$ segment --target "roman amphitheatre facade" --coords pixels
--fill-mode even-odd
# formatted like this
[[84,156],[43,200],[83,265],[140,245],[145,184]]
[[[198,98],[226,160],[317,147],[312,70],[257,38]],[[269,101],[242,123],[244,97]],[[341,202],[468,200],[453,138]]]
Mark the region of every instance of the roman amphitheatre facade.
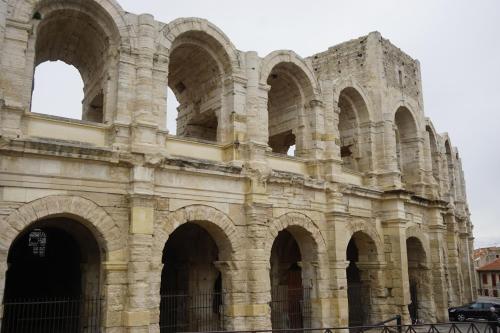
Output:
[[[78,331],[93,326],[96,332],[161,332],[345,326],[375,323],[397,314],[426,321],[447,321],[447,307],[471,301],[476,295],[472,258],[473,239],[460,156],[447,134],[439,134],[424,113],[420,64],[376,32],[329,48],[324,52],[304,58],[289,50],[277,50],[263,57],[238,50],[221,30],[205,19],[182,18],[166,23],[156,21],[152,15],[126,13],[115,0],[0,0],[0,318],[5,332],[13,332],[24,315],[14,312],[24,298],[34,303],[68,299],[78,305]],[[30,112],[35,67],[43,62],[60,60],[77,68],[85,85],[81,121]],[[166,113],[177,114],[177,135],[167,133]],[[168,86],[180,102],[177,111],[166,108]],[[82,305],[92,301],[92,312]],[[293,146],[294,156],[286,155]]]

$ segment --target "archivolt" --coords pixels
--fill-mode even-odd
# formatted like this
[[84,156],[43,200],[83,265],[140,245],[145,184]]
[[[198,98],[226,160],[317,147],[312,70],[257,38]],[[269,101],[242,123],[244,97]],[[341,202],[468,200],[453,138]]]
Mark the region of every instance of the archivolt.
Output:
[[184,224],[190,222],[198,224],[206,230],[214,239],[220,251],[223,260],[227,260],[231,258],[235,252],[239,253],[238,249],[241,244],[236,228],[232,220],[224,213],[212,207],[203,205],[192,205],[178,209],[170,214],[157,225],[154,236],[155,240],[155,248],[154,253],[161,253],[169,237],[175,229]]
[[[374,243],[376,247],[377,254],[379,255],[383,253],[383,249],[381,237],[373,225],[369,221],[357,220],[358,221],[349,222],[346,227],[347,232],[348,234],[346,238],[348,243],[353,235],[357,232],[362,232],[370,237]],[[347,247],[347,242],[346,245]]]
[[163,30],[163,34],[160,34],[158,44],[162,47],[170,52],[171,52],[177,38],[189,33],[200,33],[204,34],[209,38],[213,40],[217,45],[210,45],[212,50],[221,50],[217,56],[217,60],[220,61],[226,57],[227,61],[222,61],[225,73],[230,74],[236,72],[239,66],[238,52],[227,36],[217,27],[207,20],[199,18],[179,18],[169,22]]
[[407,228],[405,233],[406,235],[406,239],[413,237],[419,240],[425,252],[426,256],[426,260],[430,260],[430,249],[428,236],[422,232],[420,228],[416,226],[412,226],[412,227]]
[[85,198],[76,196],[47,196],[24,205],[8,216],[2,224],[2,231],[0,234],[0,251],[8,251],[12,243],[15,239],[26,227],[35,222],[44,219],[63,216],[76,220],[89,228],[93,233],[100,247],[107,253],[120,249],[123,245],[119,243],[120,230],[113,219],[108,215],[106,211],[95,203]]
[[[297,227],[306,233],[308,237],[313,240],[315,249],[318,256],[326,253],[327,245],[319,229],[309,217],[301,213],[295,212],[289,212],[273,220],[269,226],[267,237],[265,244],[265,253],[270,257],[272,246],[279,232],[291,227]],[[298,247],[302,247],[300,243]]]
[[16,20],[22,22],[29,22],[36,11],[46,6],[54,4],[57,6],[57,9],[65,9],[66,7],[81,6],[88,9],[89,12],[93,13],[95,17],[99,17],[103,16],[107,18],[106,29],[114,30],[120,37],[120,42],[123,47],[134,47],[136,39],[134,31],[130,30],[125,19],[125,13],[116,0],[92,0],[80,1],[68,0],[63,2],[54,0],[9,0],[8,5],[8,14],[10,19]]
[[294,52],[290,50],[277,50],[279,51],[274,51],[267,55],[262,61],[260,77],[260,83],[264,85],[267,84],[268,78],[275,66],[279,65],[281,63],[290,63],[296,66],[303,74],[307,79],[308,82],[301,82],[301,88],[307,89],[307,85],[312,88],[311,95],[312,95],[319,99],[320,88],[313,71],[307,63],[298,55]]

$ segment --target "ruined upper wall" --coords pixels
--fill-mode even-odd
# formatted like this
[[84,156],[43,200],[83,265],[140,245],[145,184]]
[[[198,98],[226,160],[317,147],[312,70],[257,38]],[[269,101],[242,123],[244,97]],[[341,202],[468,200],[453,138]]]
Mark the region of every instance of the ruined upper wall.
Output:
[[420,99],[421,91],[421,78],[419,61],[412,58],[394,45],[387,39],[381,38],[380,42],[383,54],[383,68],[386,82],[391,87],[395,89],[400,89],[404,94],[417,100]]

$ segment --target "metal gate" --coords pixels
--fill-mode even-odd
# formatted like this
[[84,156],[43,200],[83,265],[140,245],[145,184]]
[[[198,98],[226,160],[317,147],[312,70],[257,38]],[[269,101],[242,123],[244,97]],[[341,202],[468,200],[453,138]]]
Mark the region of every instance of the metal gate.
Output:
[[160,329],[161,333],[187,332],[216,331],[220,331],[224,330],[224,303],[225,293],[208,292],[191,295],[184,293],[169,293],[161,296],[160,311]]
[[272,327],[274,329],[283,329],[310,328],[311,326],[312,313],[311,304],[311,292],[312,288],[309,287],[292,289],[287,286],[277,286],[272,289],[271,313]]
[[59,298],[40,298],[8,300],[4,304],[4,314],[2,322],[1,333],[14,333],[25,332],[48,333],[100,333],[100,324],[102,300],[97,298],[93,299],[71,298],[57,297]]

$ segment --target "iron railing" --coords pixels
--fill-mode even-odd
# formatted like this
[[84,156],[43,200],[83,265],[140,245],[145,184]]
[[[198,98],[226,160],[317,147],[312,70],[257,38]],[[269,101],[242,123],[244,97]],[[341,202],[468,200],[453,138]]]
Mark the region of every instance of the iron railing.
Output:
[[[429,324],[393,325],[375,325],[361,326],[341,327],[319,328],[297,328],[262,330],[234,331],[225,331],[224,333],[348,333],[352,332],[379,333],[496,333],[493,327],[497,328],[499,322],[490,322],[482,321],[480,322],[472,322],[460,323],[456,322]],[[203,332],[206,333],[223,333],[218,331],[212,331],[210,332]],[[389,320],[390,321],[394,321],[396,317]]]
[[102,300],[98,298],[89,299],[62,297],[57,298],[31,298],[10,300],[4,301],[4,313],[1,325],[1,333],[18,333],[22,332],[45,333],[100,333],[100,325]]
[[161,333],[168,333],[192,331],[198,332],[207,331],[220,331],[224,330],[224,300],[226,296],[224,292],[207,292],[205,293],[199,293],[192,295],[185,293],[168,293],[161,295],[160,310],[160,322],[159,324]]
[[271,291],[271,301],[270,305],[271,309],[271,313],[272,329],[281,329],[311,327],[312,312],[311,305],[311,292],[312,288],[308,287],[302,288],[289,288],[286,286],[273,287]]

